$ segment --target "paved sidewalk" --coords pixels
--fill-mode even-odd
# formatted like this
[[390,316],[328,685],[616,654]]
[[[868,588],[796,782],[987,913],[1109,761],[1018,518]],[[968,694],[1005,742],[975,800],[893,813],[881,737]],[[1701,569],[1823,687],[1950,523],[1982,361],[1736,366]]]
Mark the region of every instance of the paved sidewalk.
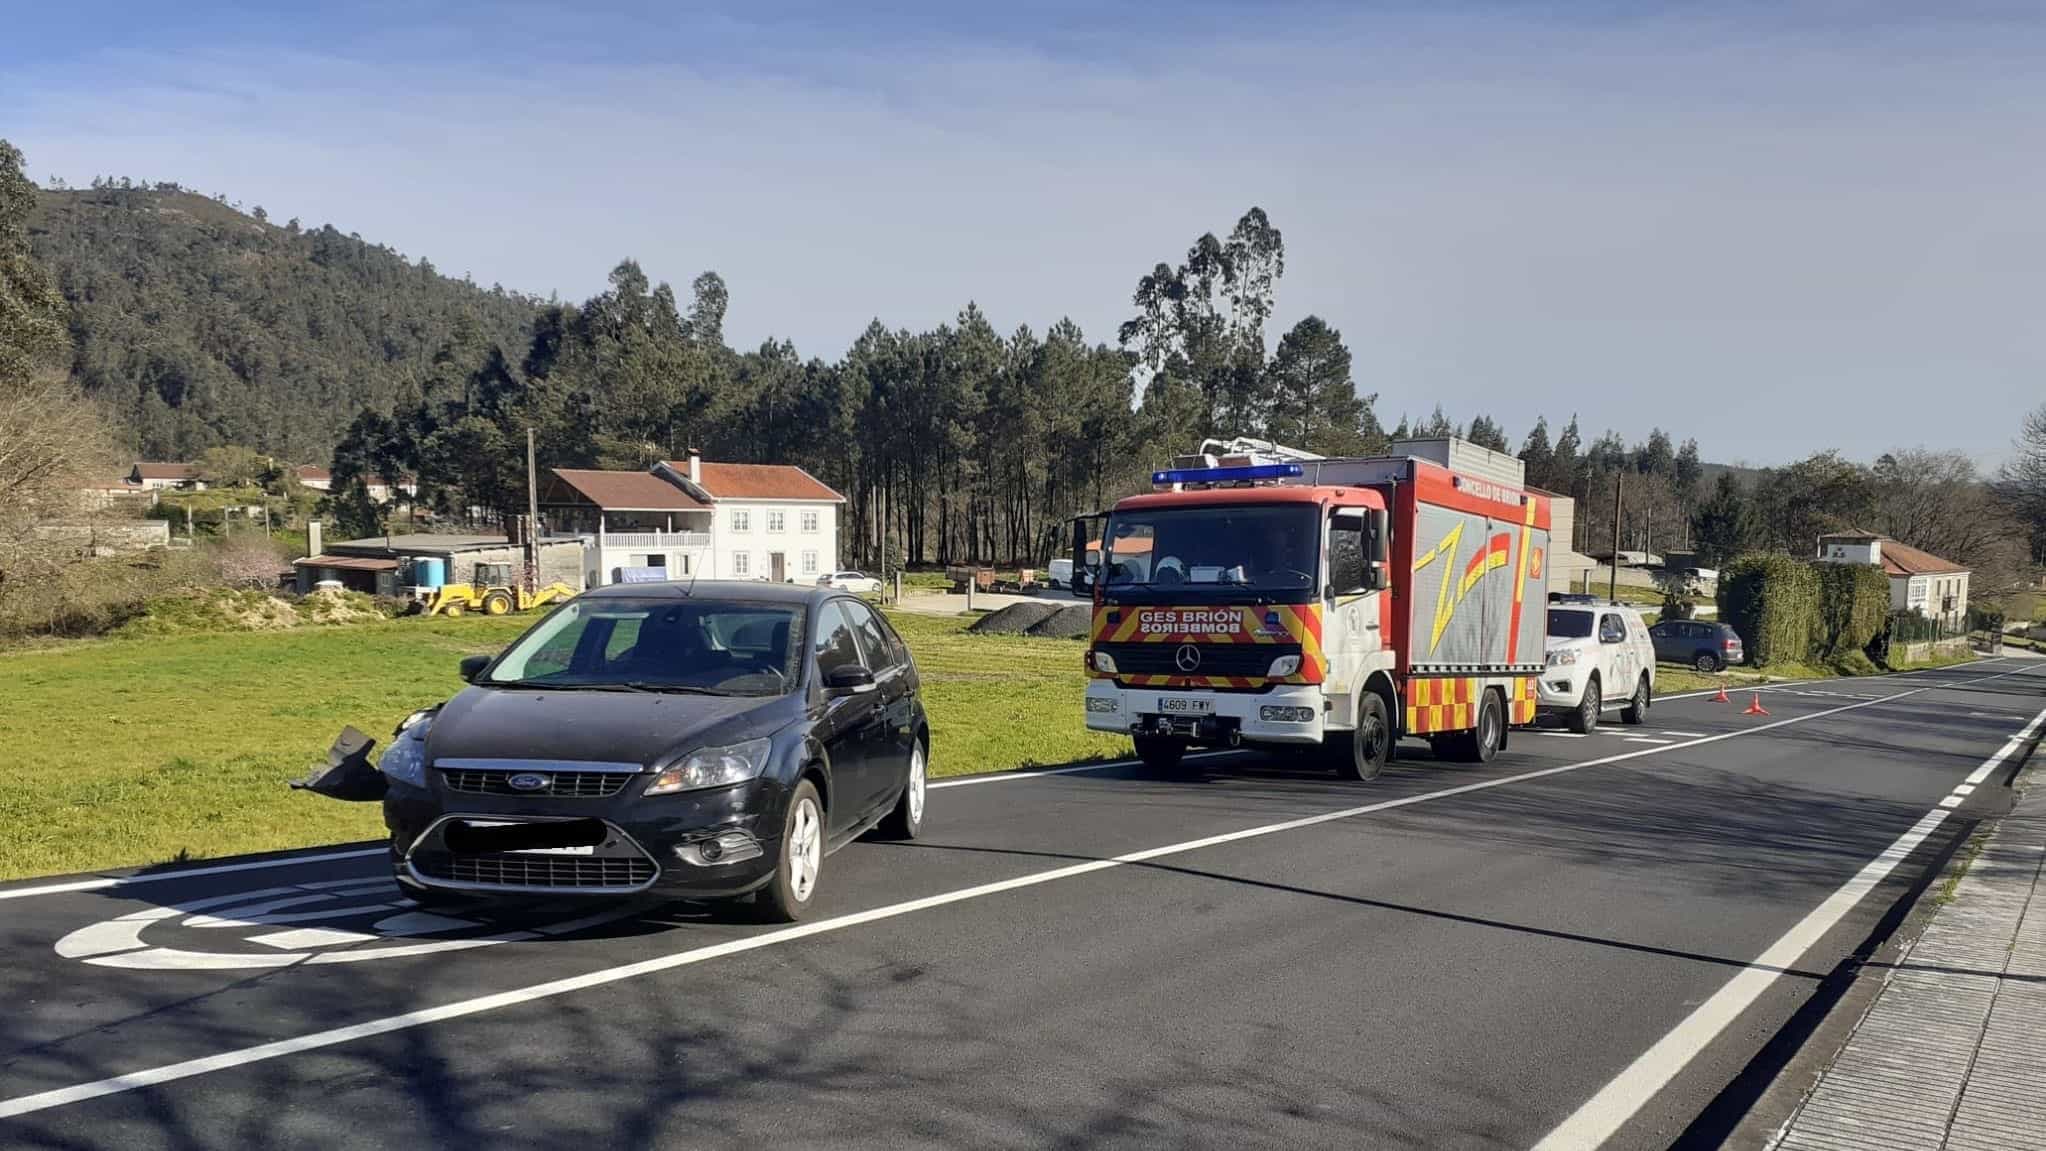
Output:
[[2029,768],[2015,810],[2000,820],[1947,903],[1895,966],[1873,1005],[1774,1145],[1782,1151],[1847,1151],[1865,1148],[1950,1148],[1956,1151],[2046,1151],[2046,880],[2046,771]]

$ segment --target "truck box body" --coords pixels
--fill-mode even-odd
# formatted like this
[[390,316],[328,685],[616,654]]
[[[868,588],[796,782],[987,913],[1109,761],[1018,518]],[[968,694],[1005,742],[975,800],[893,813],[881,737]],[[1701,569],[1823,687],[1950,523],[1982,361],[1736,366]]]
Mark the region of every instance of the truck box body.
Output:
[[[1204,717],[1188,729],[1202,740],[1299,743],[1351,726],[1361,689],[1387,698],[1401,734],[1432,736],[1471,729],[1486,692],[1497,691],[1510,724],[1533,721],[1535,685],[1544,663],[1550,500],[1520,487],[1511,467],[1483,458],[1487,476],[1454,469],[1415,455],[1302,461],[1297,472],[1269,484],[1172,484],[1187,489],[1119,502],[1105,531],[1116,532],[1161,510],[1206,509],[1214,514],[1212,540],[1247,537],[1245,509],[1262,503],[1315,507],[1324,535],[1316,544],[1314,584],[1297,592],[1271,591],[1251,599],[1211,574],[1163,589],[1120,585],[1110,576],[1097,586],[1090,673],[1088,725],[1101,729],[1182,731],[1176,714]],[[1329,555],[1336,517],[1384,510],[1384,563],[1377,588],[1353,592],[1333,587]],[[1146,580],[1169,562],[1174,547],[1161,530],[1132,559],[1132,569]],[[1182,548],[1203,553],[1194,571],[1211,573],[1231,562],[1227,543]],[[1304,658],[1290,675],[1261,674],[1275,655],[1297,652]],[[1461,441],[1444,441],[1442,459],[1456,459]],[[1258,545],[1245,539],[1244,554],[1257,570]],[[1284,726],[1308,709],[1316,714],[1297,729]],[[1098,668],[1095,651],[1109,655],[1117,671]]]

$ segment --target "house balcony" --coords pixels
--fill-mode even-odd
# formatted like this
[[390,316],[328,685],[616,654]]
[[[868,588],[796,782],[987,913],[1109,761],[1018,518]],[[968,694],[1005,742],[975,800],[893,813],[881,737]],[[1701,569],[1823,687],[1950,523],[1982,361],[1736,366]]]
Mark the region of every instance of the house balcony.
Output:
[[623,549],[627,550],[654,551],[677,549],[708,549],[711,545],[711,536],[709,532],[663,531],[607,532],[592,532],[570,533],[553,538],[580,538],[587,545],[594,545],[603,550]]

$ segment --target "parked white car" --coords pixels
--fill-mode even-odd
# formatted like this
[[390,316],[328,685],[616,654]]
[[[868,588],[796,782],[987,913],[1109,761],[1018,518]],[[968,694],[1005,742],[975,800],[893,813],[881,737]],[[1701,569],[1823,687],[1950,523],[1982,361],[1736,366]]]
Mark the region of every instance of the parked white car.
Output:
[[1623,699],[1621,719],[1628,724],[1644,724],[1653,699],[1656,664],[1653,643],[1639,611],[1627,605],[1553,602],[1549,606],[1545,668],[1538,686],[1538,710],[1563,717],[1570,730],[1581,734],[1597,728],[1606,699]]
[[817,585],[858,594],[879,594],[883,586],[881,580],[856,571],[849,570],[829,573],[818,578]]
[[1046,580],[1053,589],[1069,588],[1072,582],[1073,564],[1071,558],[1056,558],[1049,561]]

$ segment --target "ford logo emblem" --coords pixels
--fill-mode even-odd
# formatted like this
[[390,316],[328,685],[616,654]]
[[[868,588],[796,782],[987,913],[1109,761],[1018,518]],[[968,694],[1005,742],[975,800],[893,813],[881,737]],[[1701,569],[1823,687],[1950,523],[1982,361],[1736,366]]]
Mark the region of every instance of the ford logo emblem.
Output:
[[543,774],[526,772],[512,775],[506,781],[508,786],[514,790],[525,792],[529,792],[547,789],[551,783],[549,777]]

